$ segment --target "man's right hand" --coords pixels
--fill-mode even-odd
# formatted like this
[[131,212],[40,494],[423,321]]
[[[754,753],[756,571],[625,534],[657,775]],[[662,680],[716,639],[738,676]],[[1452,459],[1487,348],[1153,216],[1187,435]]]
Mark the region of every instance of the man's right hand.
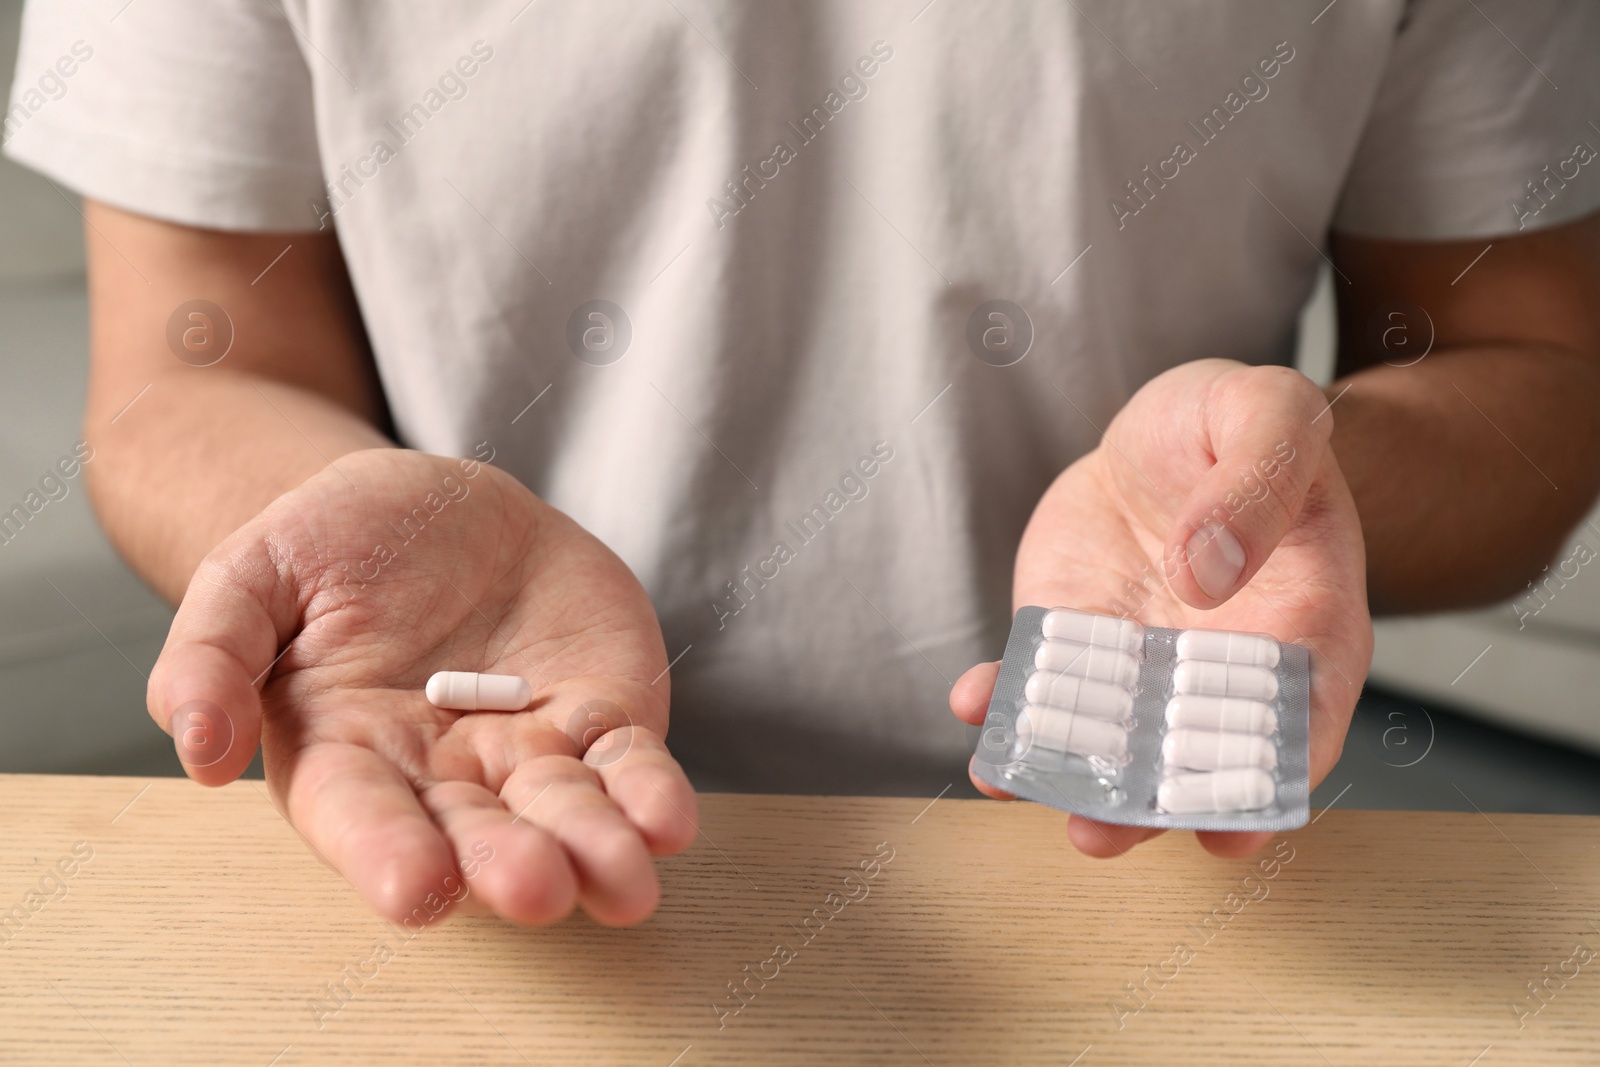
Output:
[[[508,920],[532,924],[558,920],[578,905],[603,924],[635,924],[651,914],[660,896],[651,856],[675,853],[694,840],[697,815],[693,789],[663,743],[668,717],[667,660],[656,616],[643,589],[621,560],[571,520],[494,467],[396,449],[377,448],[348,454],[273,502],[209,553],[193,576],[148,686],[149,712],[169,732],[191,778],[214,786],[237,778],[260,743],[272,799],[319,854],[346,877],[377,911],[397,921],[469,895]],[[439,669],[521,675],[535,691],[526,711],[464,713],[433,708],[424,697],[425,680]]]

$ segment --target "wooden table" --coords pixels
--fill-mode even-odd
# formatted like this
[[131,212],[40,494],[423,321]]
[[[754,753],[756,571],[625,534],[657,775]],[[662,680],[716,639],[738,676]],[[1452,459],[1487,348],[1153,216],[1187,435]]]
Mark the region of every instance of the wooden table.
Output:
[[276,1064],[789,1064],[1435,1064],[1600,1063],[1600,890],[1600,818],[1330,811],[1251,861],[1217,861],[1176,833],[1115,861],[1088,861],[1062,843],[1063,816],[1039,806],[981,801],[705,796],[698,844],[663,866],[664,902],[656,917],[636,930],[603,930],[580,916],[551,929],[518,929],[487,918],[458,918],[399,931],[371,915],[338,876],[321,866],[270,806],[258,782],[209,791],[180,780],[0,776],[0,1064]]

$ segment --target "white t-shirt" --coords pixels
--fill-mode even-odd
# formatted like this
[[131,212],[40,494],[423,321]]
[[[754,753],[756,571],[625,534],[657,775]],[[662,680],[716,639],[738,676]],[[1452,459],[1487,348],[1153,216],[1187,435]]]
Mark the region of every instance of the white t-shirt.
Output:
[[990,3],[955,0],[747,5],[725,0],[489,0],[468,4],[270,0],[34,0],[6,125],[9,153],[91,198],[179,222],[230,230],[338,228],[401,441],[435,453],[486,454],[616,549],[646,585],[660,615],[673,668],[672,746],[702,785],[774,790],[932,791],[963,780],[971,736],[945,710],[949,682],[1004,646],[1016,541],[1039,495],[1146,379],[1200,356],[1283,363],[1330,228],[1401,239],[1491,237],[1576,219],[1599,204],[1600,5],[1500,0]]

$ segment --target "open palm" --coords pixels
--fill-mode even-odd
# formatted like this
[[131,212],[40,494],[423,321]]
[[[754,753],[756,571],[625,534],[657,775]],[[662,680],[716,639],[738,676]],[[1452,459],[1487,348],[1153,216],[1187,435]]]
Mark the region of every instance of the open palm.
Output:
[[[189,775],[209,785],[236,779],[260,743],[272,798],[309,843],[384,916],[425,920],[468,897],[515,922],[551,922],[580,905],[602,923],[632,923],[651,914],[659,893],[651,857],[684,848],[696,834],[695,795],[663,743],[668,717],[667,662],[656,617],[642,588],[622,561],[576,524],[494,467],[394,449],[349,454],[279,499],[216,548],[195,573],[149,683],[150,714],[172,733]],[[521,675],[535,692],[526,711],[465,713],[435,709],[424,699],[424,683],[438,669]]]
[[[1014,605],[1063,606],[1134,618],[1147,625],[1261,632],[1308,648],[1312,665],[1311,784],[1319,783],[1336,762],[1371,657],[1372,635],[1366,599],[1364,548],[1355,506],[1328,443],[1333,415],[1321,391],[1296,371],[1207,359],[1181,366],[1148,382],[1113,420],[1098,448],[1062,472],[1039,502],[1019,546],[1014,579]],[[1074,816],[1068,833],[1076,846],[1093,855],[1113,855],[1152,835],[1148,829],[1100,824]],[[994,663],[969,670],[952,690],[951,708],[968,723],[982,721],[998,670]],[[1218,854],[1237,854],[1259,846],[1262,835],[1201,833],[1202,844]]]

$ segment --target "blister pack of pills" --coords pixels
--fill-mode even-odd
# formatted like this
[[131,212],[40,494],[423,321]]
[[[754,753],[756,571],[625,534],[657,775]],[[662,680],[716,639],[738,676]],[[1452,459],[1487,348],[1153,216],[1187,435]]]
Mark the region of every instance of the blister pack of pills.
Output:
[[1309,658],[1305,649],[1264,635],[1201,629],[1146,628],[1128,618],[1026,606],[1017,611],[972,768],[979,780],[1017,796],[1109,823],[1193,830],[1287,830],[1307,823],[1309,795]]

